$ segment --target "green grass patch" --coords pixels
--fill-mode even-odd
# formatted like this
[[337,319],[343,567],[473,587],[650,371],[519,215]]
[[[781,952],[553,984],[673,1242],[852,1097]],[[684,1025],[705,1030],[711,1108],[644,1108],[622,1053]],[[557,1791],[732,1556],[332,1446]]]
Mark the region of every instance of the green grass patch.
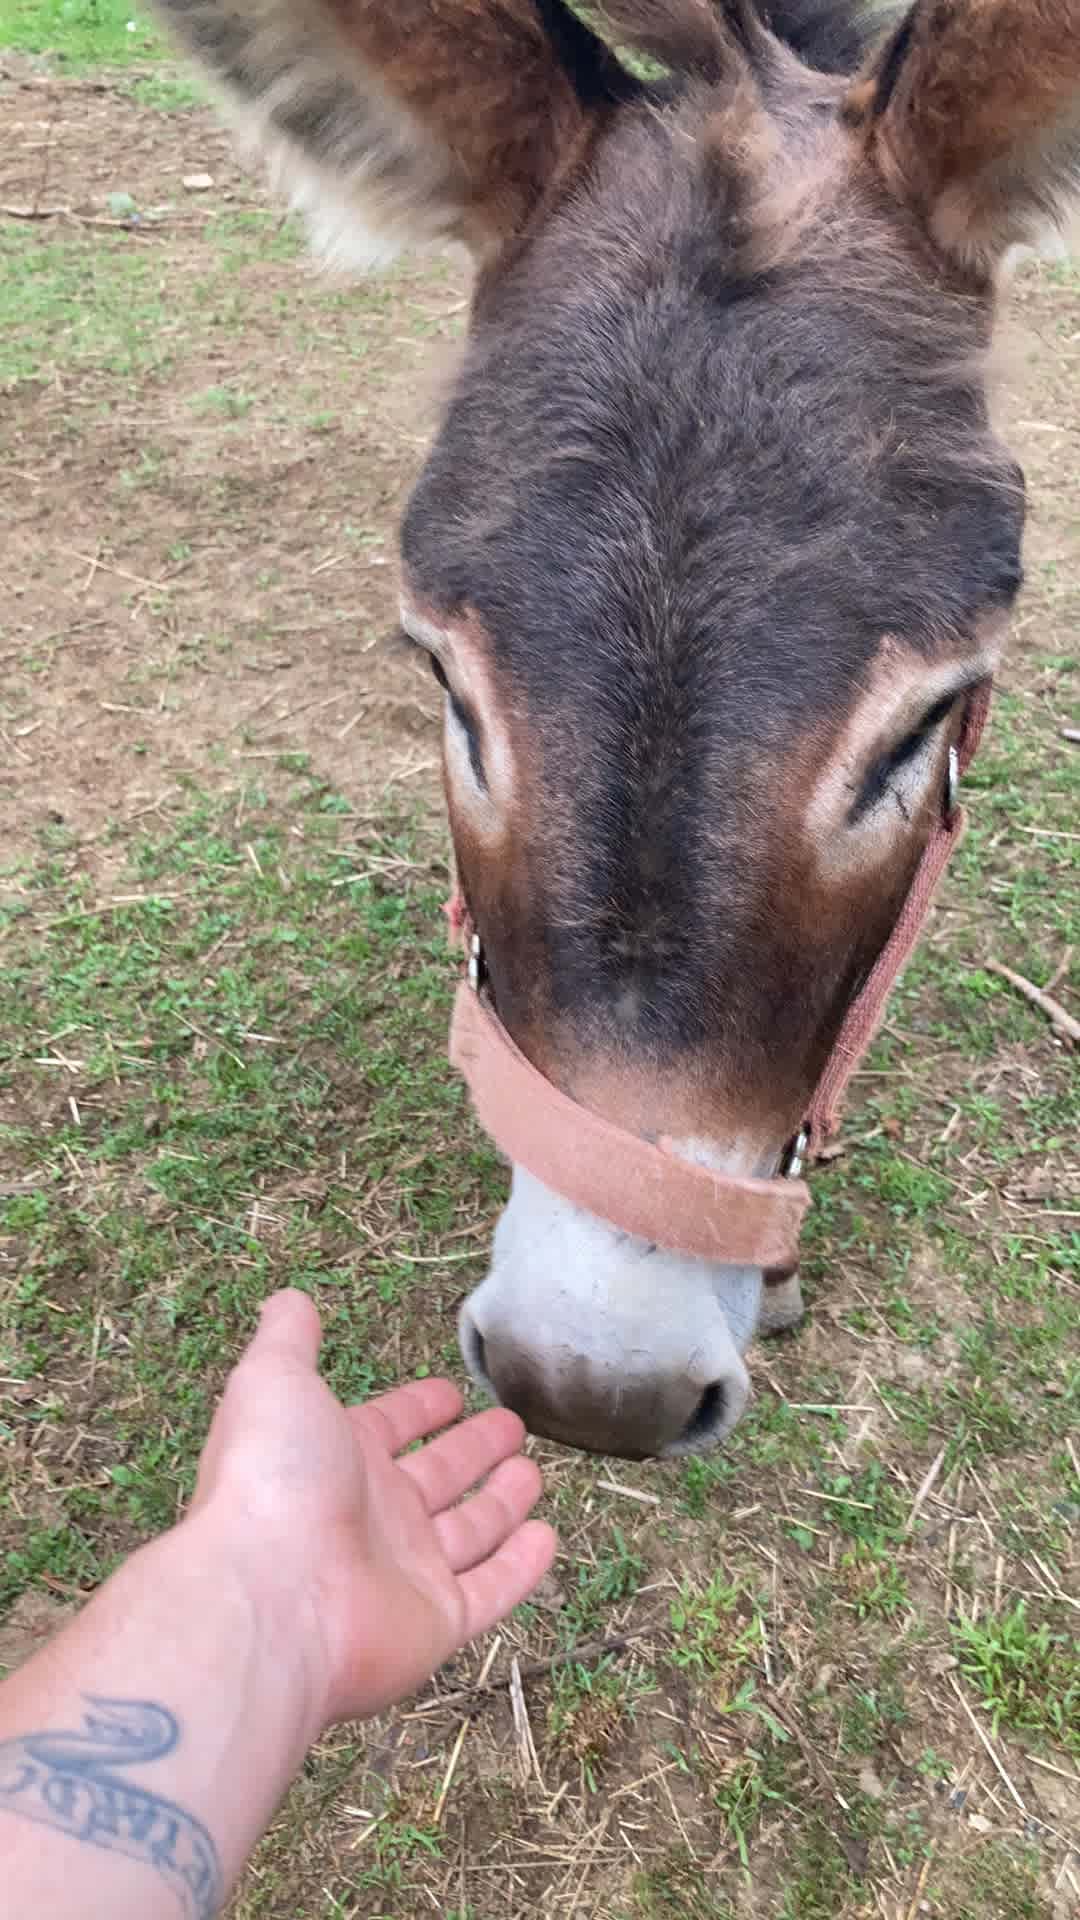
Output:
[[[327,1374],[338,1393],[355,1400],[391,1382],[403,1365],[428,1372],[454,1358],[453,1321],[443,1294],[461,1275],[462,1233],[497,1188],[493,1156],[467,1140],[463,1091],[444,1060],[452,972],[439,909],[445,883],[440,861],[407,826],[380,839],[381,857],[403,863],[404,885],[373,878],[324,788],[305,780],[295,807],[305,829],[302,857],[266,797],[251,789],[241,832],[222,803],[195,792],[168,831],[135,842],[126,886],[133,904],[100,912],[74,869],[48,899],[48,928],[40,933],[32,888],[7,913],[6,962],[0,999],[0,1084],[38,1108],[44,1128],[9,1127],[2,1149],[16,1176],[0,1205],[0,1227],[19,1276],[0,1309],[0,1370],[21,1389],[10,1425],[37,1434],[38,1459],[55,1462],[66,1528],[51,1520],[37,1543],[22,1524],[6,1565],[7,1597],[43,1572],[66,1581],[84,1571],[83,1542],[94,1539],[103,1565],[119,1544],[169,1524],[191,1478],[222,1370],[241,1348],[266,1291],[287,1281],[314,1293],[325,1317]],[[49,1381],[91,1366],[94,1441],[77,1488],[64,1492],[59,1407]],[[581,1586],[580,1619],[594,1618],[629,1575],[612,1565]],[[68,1101],[61,1057],[79,1061],[77,1101]],[[359,1211],[374,1204],[383,1228],[362,1232]]]
[[0,7],[0,46],[57,57],[73,68],[138,64],[166,56],[171,49],[148,12],[123,0],[2,0]]
[[131,5],[131,0],[3,0],[0,9],[0,46],[12,46],[24,54],[51,54],[71,67],[128,67],[141,61],[161,60],[170,48],[151,15]]
[[1022,1598],[1005,1614],[960,1622],[953,1631],[961,1673],[980,1698],[995,1735],[1003,1725],[1018,1733],[1052,1741],[1068,1752],[1080,1756],[1080,1641],[1064,1622],[1056,1629],[1046,1620],[1036,1623],[1029,1616],[1027,1602]]
[[124,379],[168,366],[178,319],[168,305],[159,261],[131,241],[98,234],[92,247],[79,238],[44,240],[30,225],[0,221],[0,387],[24,380],[46,378],[58,362],[74,372],[95,372]]
[[716,1887],[701,1864],[682,1851],[674,1850],[662,1863],[643,1871],[635,1877],[630,1914],[625,1920],[735,1920],[735,1909]]
[[993,1838],[982,1841],[977,1850],[950,1869],[936,1871],[928,1881],[927,1892],[936,1911],[949,1920],[1055,1920],[1061,1909],[1044,1897],[1040,1889],[1040,1857],[1034,1848],[1016,1848]]

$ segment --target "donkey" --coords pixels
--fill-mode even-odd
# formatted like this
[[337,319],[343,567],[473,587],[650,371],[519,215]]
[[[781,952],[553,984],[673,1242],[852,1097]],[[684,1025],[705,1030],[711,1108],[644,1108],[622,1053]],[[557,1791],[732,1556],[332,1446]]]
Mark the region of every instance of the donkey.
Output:
[[[159,0],[242,129],[260,144],[332,259],[371,262],[405,244],[462,242],[476,265],[470,334],[459,379],[402,526],[403,624],[445,690],[444,781],[457,867],[489,999],[518,1054],[577,1107],[692,1164],[752,1186],[779,1173],[851,1006],[887,943],[948,799],[949,770],[972,695],[987,690],[1021,578],[1024,478],[990,426],[986,363],[1008,257],[1063,214],[1080,179],[1080,0],[923,0],[885,20],[837,0],[613,0],[596,30],[563,0]],[[710,1448],[731,1431],[749,1396],[744,1353],[754,1333],[790,1326],[803,1312],[797,1271],[685,1252],[594,1214],[518,1163],[486,1276],[462,1308],[461,1346],[472,1375],[542,1435],[633,1458]]]

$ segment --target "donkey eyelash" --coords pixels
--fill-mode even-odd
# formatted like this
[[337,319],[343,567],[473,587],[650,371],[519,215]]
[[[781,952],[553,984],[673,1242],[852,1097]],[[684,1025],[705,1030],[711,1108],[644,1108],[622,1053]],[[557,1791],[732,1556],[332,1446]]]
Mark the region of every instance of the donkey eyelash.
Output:
[[954,707],[956,695],[950,692],[928,710],[915,728],[886,756],[885,765],[891,772],[911,759]]
[[453,716],[465,738],[472,772],[479,786],[486,791],[487,787],[475,721],[468,709],[453,691],[441,662],[434,654],[429,654],[429,661],[433,675],[446,695]]
[[916,758],[954,708],[959,694],[954,689],[936,702],[906,736],[875,763],[866,777],[858,796],[848,814],[848,825],[854,825],[886,795],[897,772]]

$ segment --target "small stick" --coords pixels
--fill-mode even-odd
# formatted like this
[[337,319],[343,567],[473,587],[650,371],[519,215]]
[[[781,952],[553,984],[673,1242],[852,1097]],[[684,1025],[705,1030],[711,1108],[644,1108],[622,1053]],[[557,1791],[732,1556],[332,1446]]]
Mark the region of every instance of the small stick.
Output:
[[43,208],[11,205],[1,205],[0,214],[8,218],[27,221],[44,221],[56,218],[67,218],[81,226],[127,231],[142,237],[148,233],[160,230],[159,223],[135,223],[127,219],[114,219],[76,213],[75,209],[68,206],[59,206]]
[[433,1823],[436,1827],[440,1825],[445,1804],[460,1757],[464,1742],[470,1723],[469,1718],[464,1718],[461,1724],[442,1783],[433,1813]]
[[1067,946],[1058,964],[1042,991],[1053,993],[1068,971],[1073,957],[1074,950],[1072,946]]
[[1026,1756],[1029,1763],[1055,1774],[1076,1786],[1080,1786],[1080,1773],[1070,1772],[1032,1754]]
[[1018,991],[1021,995],[1045,1014],[1055,1031],[1076,1045],[1080,1045],[1080,1020],[1076,1019],[1051,995],[1005,965],[989,959],[986,963],[986,970],[1004,979]]
[[95,570],[102,569],[145,589],[157,592],[170,592],[170,582],[151,581],[127,571],[98,557],[92,557],[62,546],[58,550],[67,554]]
[[1037,837],[1075,841],[1080,840],[1080,834],[1063,830],[1056,830],[1026,826],[1021,826],[1018,830],[1033,837]]
[[[446,1797],[450,1789],[465,1740],[465,1736],[473,1723],[473,1717],[467,1713],[461,1722],[448,1767],[444,1773],[432,1816],[433,1826],[439,1826],[442,1821],[442,1810],[446,1805]],[[484,1664],[480,1669],[480,1686],[484,1686],[502,1645],[502,1634],[497,1634],[484,1657]]]
[[540,1770],[522,1683],[520,1664],[515,1656],[511,1664],[510,1683],[510,1698],[523,1782],[532,1773],[546,1793]]
[[789,1411],[801,1411],[819,1414],[844,1413],[848,1412],[865,1413],[877,1411],[874,1407],[864,1403],[798,1403],[788,1402]]
[[626,1486],[607,1478],[599,1478],[596,1484],[601,1489],[647,1505],[657,1506],[661,1504],[659,1496],[645,1491]]
[[946,1448],[942,1447],[922,1480],[916,1493],[903,1531],[905,1536],[911,1532],[924,1504],[938,1477],[945,1458]]
[[954,1677],[949,1674],[950,1684],[979,1739],[986,1751],[995,1769],[1020,1812],[1027,1818],[1027,1809],[1012,1780],[998,1756],[992,1743],[970,1707]]
[[[581,1664],[606,1654],[618,1651],[656,1631],[663,1622],[656,1620],[636,1631],[562,1650],[546,1660],[533,1662],[520,1667],[520,1679],[525,1682],[547,1677],[559,1666],[570,1663]],[[456,1706],[481,1695],[501,1692],[509,1683],[509,1677],[495,1681],[483,1680],[470,1687],[440,1696],[431,1696],[420,1703],[412,1712],[419,1714]]]
[[829,1494],[811,1489],[802,1489],[801,1491],[805,1497],[815,1498],[824,1502],[833,1503],[871,1511],[873,1510],[873,1503],[850,1499],[846,1496],[838,1496]]
[[906,1915],[906,1920],[916,1920],[919,1902],[927,1881],[931,1864],[933,1850],[932,1845],[923,1863],[915,1890]]

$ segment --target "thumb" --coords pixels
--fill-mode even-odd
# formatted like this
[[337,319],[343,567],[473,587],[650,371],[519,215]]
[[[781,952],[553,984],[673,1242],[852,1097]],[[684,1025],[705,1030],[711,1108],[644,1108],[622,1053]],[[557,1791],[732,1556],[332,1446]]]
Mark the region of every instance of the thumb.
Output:
[[316,1367],[321,1341],[321,1327],[317,1309],[308,1295],[295,1288],[284,1288],[269,1296],[263,1303],[257,1329],[244,1358],[287,1357],[311,1368]]

